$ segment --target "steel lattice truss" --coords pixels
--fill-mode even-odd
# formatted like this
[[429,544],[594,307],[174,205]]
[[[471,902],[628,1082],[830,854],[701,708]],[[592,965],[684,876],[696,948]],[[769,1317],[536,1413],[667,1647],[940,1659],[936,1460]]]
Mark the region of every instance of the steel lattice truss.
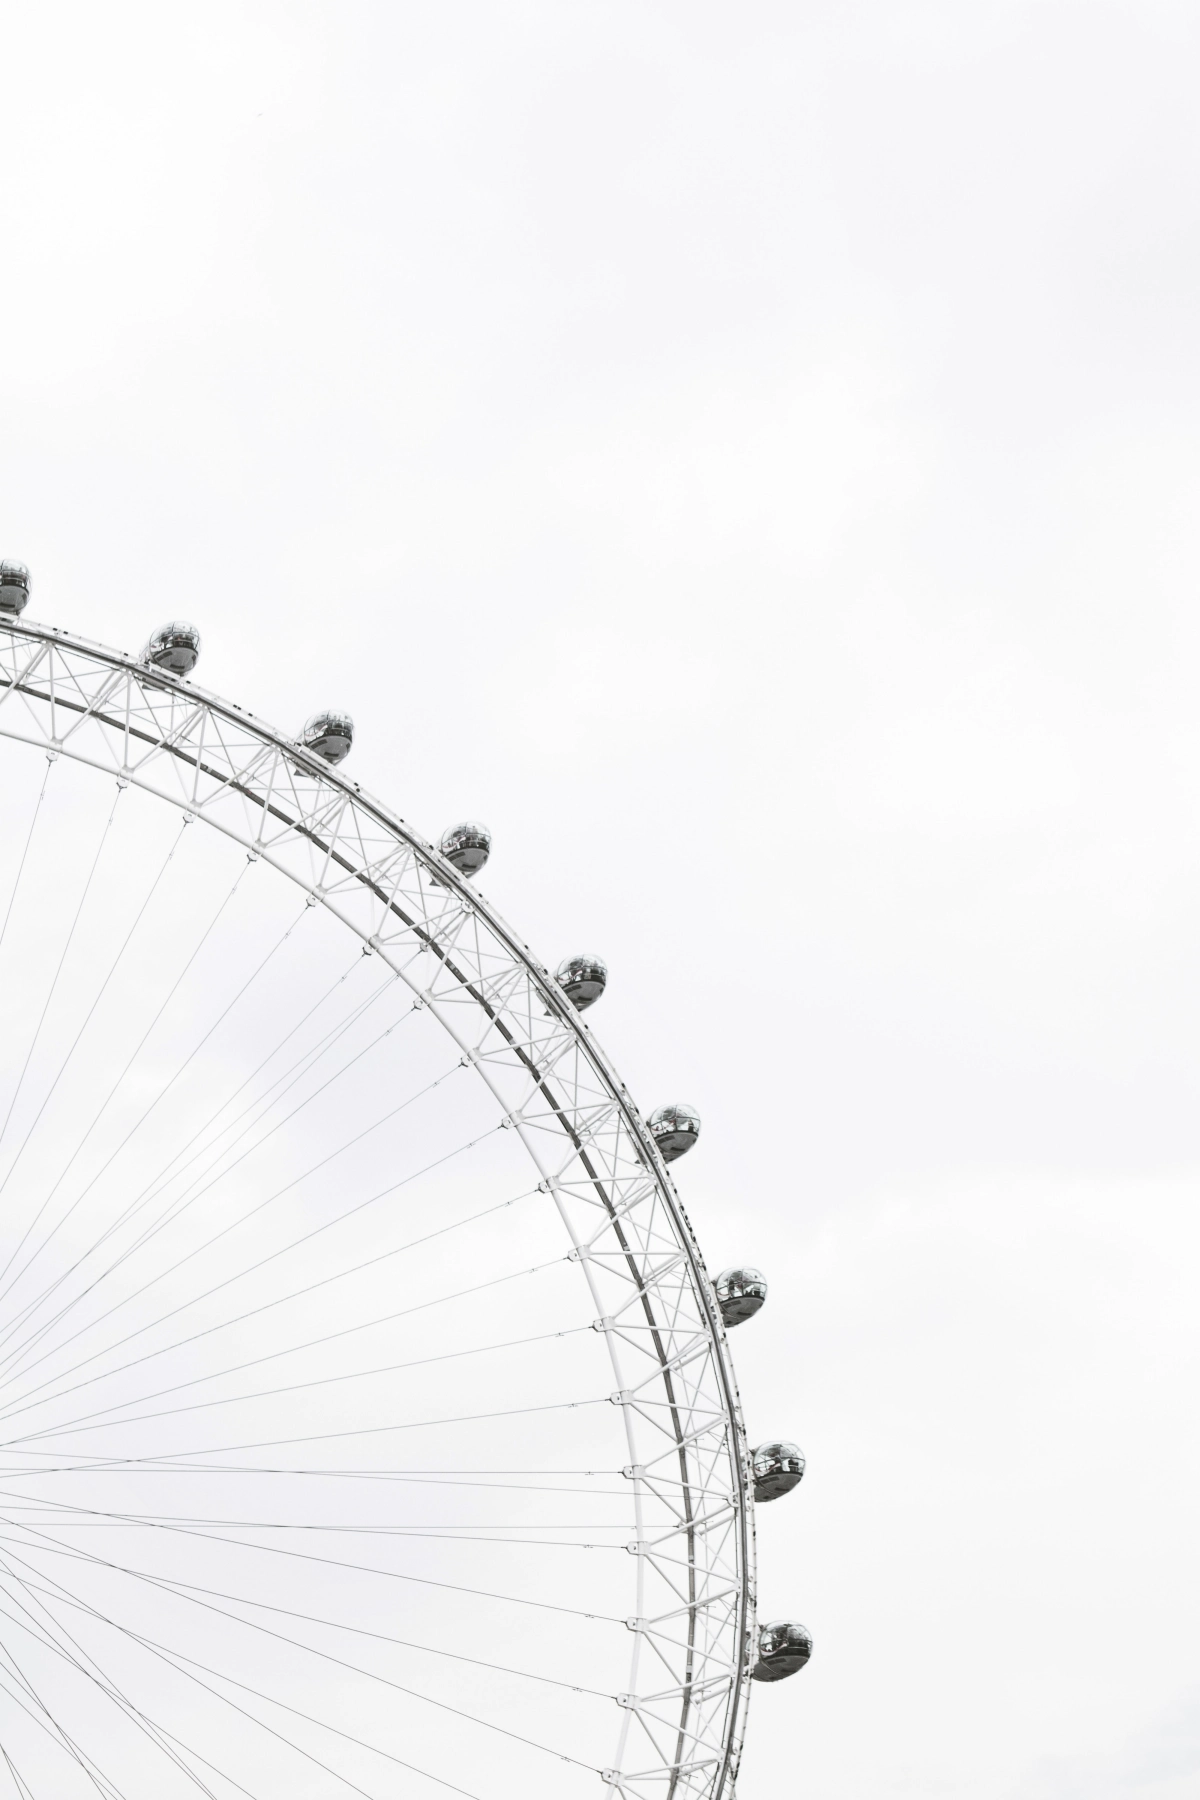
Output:
[[518,1132],[556,1204],[588,1283],[615,1372],[614,1400],[623,1410],[638,1525],[638,1616],[628,1621],[633,1637],[630,1680],[613,1768],[604,1771],[607,1793],[642,1800],[731,1800],[745,1718],[754,1605],[752,1492],[741,1412],[719,1312],[693,1233],[654,1143],[624,1086],[556,982],[457,870],[398,818],[311,752],[231,704],[149,665],[45,626],[0,620],[0,732],[126,780],[214,826],[284,873],[335,915],[402,978],[442,1024],[498,1100],[509,1128]]

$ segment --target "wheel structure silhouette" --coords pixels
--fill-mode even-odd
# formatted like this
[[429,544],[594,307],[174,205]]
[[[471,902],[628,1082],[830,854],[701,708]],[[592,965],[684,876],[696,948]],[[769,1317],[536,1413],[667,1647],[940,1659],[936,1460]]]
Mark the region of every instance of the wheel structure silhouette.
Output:
[[731,1800],[752,1677],[772,1681],[808,1660],[806,1632],[755,1622],[753,1503],[793,1487],[804,1467],[794,1445],[747,1446],[725,1334],[760,1306],[766,1286],[753,1269],[709,1277],[666,1164],[694,1144],[700,1122],[685,1105],[643,1118],[582,1014],[605,986],[599,958],[573,958],[552,974],[472,885],[491,848],[483,827],[462,825],[433,846],[345,774],[349,715],[319,714],[293,739],[193,683],[199,636],[177,621],[129,656],[22,618],[27,573],[0,565],[0,988],[6,1015],[0,1058],[0,1794],[154,1800],[463,1794],[478,1800],[605,1794],[640,1800]]

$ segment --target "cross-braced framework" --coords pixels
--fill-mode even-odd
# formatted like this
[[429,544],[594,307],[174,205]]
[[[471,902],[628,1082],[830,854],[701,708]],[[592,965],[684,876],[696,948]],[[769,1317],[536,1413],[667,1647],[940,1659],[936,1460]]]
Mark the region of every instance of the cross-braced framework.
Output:
[[239,708],[151,665],[48,627],[8,618],[0,622],[0,735],[42,747],[135,785],[216,828],[289,877],[388,964],[437,1019],[497,1099],[507,1127],[519,1134],[570,1238],[610,1354],[624,1426],[637,1525],[637,1612],[632,1618],[630,1672],[612,1766],[603,1771],[606,1792],[639,1800],[731,1800],[745,1718],[754,1604],[752,1491],[740,1408],[719,1310],[695,1239],[659,1153],[627,1090],[558,984],[459,872],[403,821],[318,757]]

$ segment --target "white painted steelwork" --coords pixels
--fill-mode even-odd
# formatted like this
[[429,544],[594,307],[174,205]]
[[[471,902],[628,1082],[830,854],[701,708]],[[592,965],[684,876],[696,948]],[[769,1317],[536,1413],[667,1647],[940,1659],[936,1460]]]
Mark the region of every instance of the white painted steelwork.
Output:
[[290,878],[390,966],[438,1020],[496,1098],[559,1211],[611,1356],[637,1505],[638,1611],[631,1619],[630,1672],[604,1792],[638,1800],[732,1800],[750,1677],[759,1648],[754,1623],[752,1475],[718,1299],[652,1133],[564,990],[447,857],[320,756],[237,707],[155,666],[48,627],[5,616],[0,619],[0,733],[126,781],[211,825]]

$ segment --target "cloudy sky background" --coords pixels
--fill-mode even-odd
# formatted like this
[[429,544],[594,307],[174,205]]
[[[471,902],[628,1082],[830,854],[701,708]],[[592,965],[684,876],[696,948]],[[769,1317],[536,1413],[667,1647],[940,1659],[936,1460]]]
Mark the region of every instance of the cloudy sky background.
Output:
[[608,957],[612,983],[595,1028],[645,1106],[682,1096],[701,1108],[705,1138],[680,1180],[711,1265],[757,1261],[773,1285],[768,1311],[734,1340],[751,1436],[795,1436],[811,1460],[801,1491],[760,1516],[762,1612],[803,1618],[818,1646],[802,1678],[755,1694],[740,1796],[950,1796],[1182,1800],[1200,1781],[1200,1661],[1195,1618],[1198,904],[1197,305],[1200,280],[1200,14],[1170,0],[619,4],[39,4],[2,13],[0,551],[32,564],[35,617],[131,649],[165,616],[194,616],[206,638],[201,680],[285,727],[331,702],[359,721],[353,774],[431,836],[456,817],[484,817],[497,835],[486,890],[547,961],[586,946]]

